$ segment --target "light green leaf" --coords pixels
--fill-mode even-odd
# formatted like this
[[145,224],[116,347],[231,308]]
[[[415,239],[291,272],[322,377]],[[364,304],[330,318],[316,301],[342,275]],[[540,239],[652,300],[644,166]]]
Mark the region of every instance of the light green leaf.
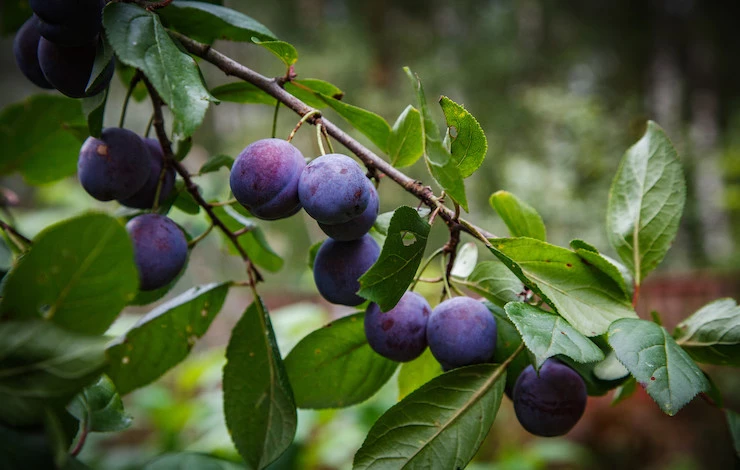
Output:
[[637,384],[636,380],[632,377],[631,377],[616,389],[611,402],[611,406],[615,406],[631,397],[637,389]]
[[440,364],[434,357],[428,347],[419,357],[409,362],[405,362],[401,366],[398,376],[399,400],[401,400],[417,389],[441,374],[443,371]]
[[375,422],[354,459],[353,470],[378,469],[425,468],[455,469],[464,468],[473,457],[487,435],[494,420],[501,402],[505,381],[505,369],[493,364],[482,364],[455,369],[434,379],[412,393],[391,408]]
[[536,361],[535,365],[538,370],[548,358],[558,355],[565,355],[577,362],[588,363],[604,360],[604,354],[594,343],[577,331],[560,316],[545,311],[537,307],[521,302],[511,302],[506,305],[505,310],[509,318],[515,325],[528,349],[534,354]]
[[262,469],[278,458],[292,443],[296,430],[297,416],[293,394],[280,354],[267,310],[258,297],[248,308],[233,330],[226,352],[227,361],[223,373],[224,412],[228,429],[239,453],[253,469]]
[[631,300],[633,293],[633,279],[631,274],[627,268],[617,261],[609,257],[598,252],[596,248],[581,240],[576,239],[570,242],[571,248],[586,262],[592,265],[611,278],[621,289],[626,299]]
[[95,432],[115,432],[124,430],[130,426],[133,419],[124,410],[121,398],[117,391],[113,382],[106,375],[102,375],[97,382],[85,388],[67,407],[68,411],[79,421],[86,421],[88,430]]
[[293,65],[298,59],[298,53],[294,46],[289,43],[283,41],[273,40],[263,41],[256,37],[252,37],[252,42],[265,48],[281,60],[287,66]]
[[381,117],[374,113],[359,107],[348,104],[323,94],[318,94],[327,104],[352,126],[367,137],[384,153],[388,153],[388,144],[391,131],[390,125]]
[[176,45],[160,22],[158,15],[129,3],[110,3],[104,10],[103,21],[107,37],[117,56],[122,62],[143,71],[175,117],[173,135],[178,139],[192,135],[202,122],[210,102],[215,100],[204,86],[200,71],[194,59]]
[[445,192],[450,197],[462,207],[466,211],[468,211],[468,205],[463,178],[459,170],[447,149],[443,147],[442,143],[438,141],[434,141],[427,138],[425,146],[426,163],[429,171],[434,179]]
[[476,267],[476,265],[478,258],[478,254],[477,245],[473,242],[468,242],[459,247],[450,274],[455,277],[465,279],[471,274]]
[[538,294],[579,332],[589,337],[600,335],[606,332],[612,322],[620,318],[636,318],[636,314],[621,290],[614,281],[597,269],[587,264],[575,253],[567,249],[529,238],[518,238],[506,239],[491,239],[491,251],[531,289]]
[[438,126],[434,121],[429,110],[424,90],[418,75],[412,72],[408,67],[402,68],[410,80],[416,94],[422,119],[422,126],[426,140],[432,140],[441,141],[441,137]]
[[210,43],[217,39],[222,39],[234,41],[250,42],[254,36],[264,40],[276,39],[275,35],[263,25],[252,18],[240,12],[218,5],[196,1],[177,0],[158,12],[167,26],[199,41]]
[[92,137],[100,138],[102,132],[105,109],[107,99],[108,91],[107,89],[96,95],[91,97],[85,98],[81,100],[83,113],[85,114],[87,120],[87,124],[89,132]]
[[230,285],[226,283],[216,283],[193,288],[154,309],[142,318],[124,335],[110,345],[107,352],[110,359],[110,364],[107,373],[115,384],[120,394],[125,394],[152,382],[186,358],[196,341],[205,334],[211,323],[222,307]]
[[608,340],[619,360],[655,401],[663,412],[671,416],[675,414],[698,394],[709,389],[709,384],[705,376],[688,355],[673,339],[663,327],[645,320],[625,318],[616,321],[609,327]]
[[374,395],[390,378],[397,368],[398,364],[383,357],[373,351],[367,342],[364,330],[364,313],[358,313],[337,320],[313,332],[298,343],[285,359],[285,368],[294,393],[296,405],[301,408],[342,408],[362,402]]
[[276,103],[276,99],[264,91],[252,84],[243,81],[225,84],[214,88],[209,92],[216,98],[221,101],[238,103],[243,104],[264,104],[274,106]]
[[191,452],[181,452],[183,453],[166,454],[158,457],[144,466],[142,470],[247,470],[243,465],[239,465],[229,461],[220,459],[210,455]]
[[629,372],[619,360],[613,350],[609,350],[604,359],[600,362],[594,364],[593,371],[594,376],[600,380],[608,382],[621,379],[629,375]]
[[200,175],[217,171],[223,167],[230,170],[234,162],[234,158],[227,155],[220,154],[212,157],[205,163],[201,166],[199,173]]
[[645,277],[661,262],[675,237],[686,199],[686,185],[683,171],[674,147],[664,132],[656,123],[648,121],[646,134],[625,153],[611,187],[607,211],[607,230],[610,241],[624,263],[633,273],[635,284],[640,285]]
[[466,178],[472,175],[482,164],[488,148],[487,139],[479,123],[464,107],[443,95],[439,101],[446,119],[448,128],[454,128],[455,132],[451,134],[451,143],[450,150],[452,157],[460,171],[461,177]]
[[490,197],[489,202],[491,206],[500,216],[507,226],[512,237],[528,237],[543,241],[546,241],[546,229],[542,219],[534,208],[513,194],[506,191],[498,191]]
[[361,287],[357,295],[377,303],[382,311],[387,312],[395,306],[406,291],[413,279],[420,264],[425,250],[430,228],[429,224],[421,218],[415,209],[405,206],[401,206],[395,211],[390,223],[389,229],[378,260],[359,280]]
[[499,260],[480,262],[468,277],[466,281],[458,280],[454,280],[455,283],[461,284],[492,302],[502,307],[509,302],[521,300],[521,295],[524,289],[522,281],[514,274]]
[[104,214],[90,213],[52,225],[37,235],[29,252],[20,259],[5,279],[0,307],[0,316],[15,319],[30,319],[42,317],[70,330],[90,334],[102,334],[113,322],[119,313],[138,291],[138,273],[135,266],[132,244],[124,227],[118,220]]
[[393,166],[398,167],[405,167],[413,165],[424,153],[424,136],[422,128],[420,112],[410,105],[400,114],[391,131],[388,143],[388,155]]
[[322,94],[340,100],[344,97],[344,92],[333,84],[322,80],[307,78],[308,79],[292,80],[284,85],[284,89],[310,107],[318,109],[326,107],[327,103],[317,95]]
[[723,365],[740,366],[740,306],[732,299],[726,298],[713,301],[703,307],[679,324],[674,334],[678,344],[693,358],[699,362]]
[[[251,259],[257,266],[265,269],[271,272],[276,272],[280,270],[284,263],[283,259],[275,252],[269,244],[261,228],[251,219],[244,215],[246,212],[241,206],[235,205],[234,207],[228,206],[214,207],[213,211],[224,223],[232,232],[245,228],[250,228],[250,231],[239,237],[239,243],[245,250]],[[233,254],[237,254],[236,248],[230,243],[226,237],[222,234],[223,238],[227,244],[229,251]]]

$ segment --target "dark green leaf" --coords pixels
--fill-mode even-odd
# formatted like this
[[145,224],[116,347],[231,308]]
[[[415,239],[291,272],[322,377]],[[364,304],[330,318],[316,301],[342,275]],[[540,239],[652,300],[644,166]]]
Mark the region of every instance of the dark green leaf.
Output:
[[314,265],[316,256],[318,252],[324,241],[323,240],[314,244],[309,248],[308,259],[308,267],[311,271],[312,270]]
[[422,128],[420,112],[410,105],[400,114],[391,131],[388,143],[388,155],[393,166],[398,167],[405,167],[413,165],[424,153],[424,136]]
[[[116,61],[116,71],[123,85],[128,90],[132,81],[137,71],[136,69],[123,63],[120,61]],[[143,81],[139,80],[133,90],[131,97],[137,102],[142,102],[148,98],[148,92]]]
[[234,41],[250,42],[254,36],[264,40],[275,39],[275,35],[263,25],[252,18],[240,12],[221,6],[203,2],[179,0],[158,11],[163,20],[168,26],[184,34],[202,42],[211,43],[217,39],[224,39]]
[[234,162],[234,158],[226,155],[221,154],[212,157],[205,163],[200,167],[199,174],[204,174],[217,171],[221,168],[224,167],[230,170]]
[[411,361],[402,364],[398,376],[399,400],[404,398],[417,389],[443,373],[440,363],[434,357],[428,347],[421,356]]
[[82,142],[73,130],[86,127],[86,121],[79,102],[69,98],[51,95],[35,95],[23,101],[4,108],[0,114],[0,174],[5,175],[19,170],[28,183],[41,184],[52,182],[76,174],[77,162]]
[[[213,207],[214,211],[217,215],[232,232],[248,227],[250,231],[239,237],[239,242],[251,259],[256,265],[265,269],[271,272],[276,272],[280,270],[284,263],[283,259],[271,248],[264,234],[261,229],[255,222],[237,211],[244,210],[239,206],[235,207],[229,206]],[[231,253],[236,254],[236,249],[227,240],[228,248]]]
[[465,281],[459,280],[455,280],[454,282],[461,284],[484,297],[488,300],[502,307],[509,302],[521,300],[521,295],[524,289],[522,281],[515,275],[499,260],[480,262]]
[[678,344],[696,360],[700,362],[722,365],[740,366],[740,307],[733,299],[727,298],[713,301],[703,307],[679,324],[674,334]]
[[463,178],[471,176],[480,166],[485,158],[488,146],[486,137],[479,123],[463,106],[451,100],[446,96],[442,96],[439,102],[445,116],[448,128],[454,128],[456,132],[451,138],[450,152]]
[[0,453],[3,459],[4,469],[10,470],[23,469],[50,469],[55,467],[54,458],[51,452],[49,441],[42,426],[21,429],[13,428],[4,424],[0,423]]
[[[194,215],[198,214],[200,211],[200,206],[189,191],[184,188],[184,182],[178,181],[176,187],[179,189],[172,203],[172,205],[187,214]],[[178,188],[182,185],[182,189]]]
[[[508,359],[519,347],[522,343],[521,337],[518,331],[514,325],[509,319],[504,309],[490,302],[484,302],[484,305],[490,310],[496,320],[497,330],[497,338],[496,347],[492,361],[496,363],[502,363]],[[520,353],[514,359],[507,368],[506,383],[505,389],[510,397],[517,379],[523,370],[530,365],[529,354]]]
[[0,300],[0,315],[6,318],[23,319],[43,317],[67,329],[90,334],[100,334],[106,330],[129,301],[133,299],[138,289],[138,273],[135,266],[132,244],[124,227],[118,220],[103,214],[91,213],[64,221],[49,227],[36,236],[33,246],[27,254],[21,258],[5,279],[2,302]]
[[616,389],[613,397],[611,403],[612,406],[615,406],[620,403],[626,400],[633,395],[637,388],[637,384],[636,380],[632,377],[631,377]]
[[623,292],[611,279],[593,267],[583,262],[577,254],[564,248],[552,245],[530,238],[518,238],[506,239],[492,239],[492,252],[502,261],[531,289],[537,293],[558,313],[562,316],[579,332],[589,337],[604,334],[613,320],[636,316],[630,302],[624,298]]
[[126,64],[142,70],[174,115],[175,119],[173,132],[176,138],[189,136],[198,128],[211,101],[215,100],[205,88],[199,68],[193,58],[180,50],[163,27],[157,15],[132,4],[126,3],[111,3],[104,10],[103,21],[108,39],[118,58]]
[[201,454],[192,452],[182,452],[184,453],[168,454],[158,457],[144,466],[142,470],[246,470],[244,466],[240,465],[205,454]]
[[222,307],[230,285],[226,283],[216,283],[193,288],[156,308],[143,317],[124,335],[108,347],[110,363],[107,373],[115,384],[119,393],[124,394],[152,382],[186,358],[198,338],[203,336]]
[[425,147],[426,155],[425,161],[428,169],[434,179],[445,192],[450,197],[462,207],[465,211],[469,211],[463,178],[459,170],[447,149],[438,141],[433,141],[427,138]]
[[58,408],[46,407],[44,417],[44,426],[50,445],[55,464],[54,468],[65,468],[70,457],[69,451],[75,436],[79,430],[79,423],[67,412],[62,408]]
[[95,60],[93,66],[89,82],[86,88],[86,92],[97,88],[105,84],[107,89],[108,76],[106,72],[110,63],[113,58],[113,50],[106,38],[105,35],[101,35],[101,39],[98,43]]
[[705,376],[688,355],[673,339],[664,328],[651,322],[638,319],[625,318],[616,321],[609,327],[608,340],[619,360],[630,372],[665,413],[672,416],[697,395],[709,389],[709,384]]
[[301,408],[342,408],[362,402],[374,395],[390,378],[397,368],[398,364],[383,357],[373,351],[367,342],[364,330],[364,313],[358,313],[337,320],[313,332],[298,343],[285,359],[285,366],[295,397],[296,405]]
[[570,243],[571,248],[586,262],[592,265],[611,278],[620,288],[627,299],[631,299],[633,292],[633,279],[631,274],[627,268],[617,261],[605,255],[599,253],[596,248],[581,240],[572,240]]
[[367,137],[384,153],[388,153],[388,143],[391,132],[390,126],[385,119],[374,113],[359,107],[348,104],[323,94],[317,94],[322,99],[335,111],[344,119],[356,129]]
[[512,237],[528,237],[543,241],[546,241],[546,229],[542,219],[534,208],[513,194],[506,191],[498,191],[490,197],[489,202],[491,206],[500,216],[507,226]]
[[456,369],[439,376],[409,395],[390,409],[373,425],[362,446],[355,455],[353,469],[358,470],[370,469],[423,468],[455,469],[464,468],[473,457],[488,433],[501,403],[505,381],[506,370],[494,364],[482,364]]
[[415,209],[405,206],[396,209],[390,223],[386,240],[383,246],[378,260],[360,279],[361,288],[357,295],[377,303],[382,311],[386,312],[393,308],[401,298],[414,278],[423,256],[430,229],[429,224],[419,216]]
[[102,131],[106,104],[107,100],[108,91],[107,89],[96,95],[88,98],[81,99],[82,109],[87,119],[87,123],[89,132],[92,137],[100,138]]
[[733,442],[733,446],[735,450],[736,455],[740,458],[740,414],[737,413],[729,409],[724,409],[728,425]]
[[285,84],[284,89],[310,107],[318,109],[326,107],[327,103],[316,94],[322,94],[340,100],[344,97],[344,92],[333,84],[322,80],[310,79],[293,80]]
[[237,449],[246,462],[254,469],[262,469],[278,458],[292,443],[296,430],[297,416],[293,394],[280,354],[267,310],[258,297],[246,311],[233,330],[226,352],[227,361],[223,373],[224,412],[228,429]]
[[114,432],[121,431],[129,427],[132,422],[132,417],[125,412],[121,398],[117,391],[113,382],[106,375],[102,375],[97,382],[85,388],[68,406],[69,412],[79,421],[86,422],[89,431],[98,432]]
[[99,375],[106,363],[105,352],[106,338],[95,336],[85,336],[65,330],[49,322],[37,320],[25,322],[6,321],[0,324],[0,421],[16,426],[37,424],[43,419],[46,407],[54,405],[64,406],[72,398]]
[[246,104],[258,104],[275,105],[276,99],[251,83],[241,81],[227,84],[219,86],[211,90],[211,94],[217,99],[222,101]]
[[627,267],[632,271],[636,285],[640,285],[645,277],[661,262],[675,237],[686,199],[686,186],[683,171],[674,147],[664,132],[656,123],[649,121],[645,135],[625,153],[611,187],[607,211],[607,230],[611,243]]
[[281,60],[287,66],[293,65],[298,59],[298,53],[294,46],[284,41],[274,40],[263,41],[256,37],[252,37],[252,42],[265,48]]
[[16,1],[6,1],[0,2],[0,32],[3,36],[7,36],[17,31],[23,24],[33,13],[27,1],[20,0]]
[[604,359],[604,354],[594,343],[577,331],[560,316],[545,311],[537,307],[521,302],[511,302],[506,305],[505,311],[521,335],[527,347],[534,355],[536,360],[535,365],[538,370],[546,359],[558,355],[566,355],[577,362],[584,363],[596,362]]

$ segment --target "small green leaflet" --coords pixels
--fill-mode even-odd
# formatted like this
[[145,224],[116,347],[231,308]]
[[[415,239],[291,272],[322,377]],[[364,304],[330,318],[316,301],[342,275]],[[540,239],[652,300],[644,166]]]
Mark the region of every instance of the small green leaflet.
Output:
[[454,135],[451,135],[451,142],[450,151],[463,179],[471,176],[480,166],[485,158],[488,147],[487,139],[479,123],[464,107],[445,96],[441,96],[439,102],[446,119],[448,128],[454,129]]
[[600,349],[586,337],[579,333],[560,316],[545,311],[537,307],[521,302],[511,302],[506,305],[505,310],[509,318],[514,324],[521,335],[527,347],[534,355],[536,359],[535,365],[538,370],[547,359],[557,355],[565,355],[578,362],[583,363],[597,362],[604,359],[604,355]]
[[261,89],[250,83],[241,81],[230,83],[213,88],[210,92],[215,98],[221,101],[238,103],[243,104],[262,104],[274,106],[276,103],[276,99]]
[[409,105],[399,116],[394,124],[390,134],[387,151],[392,165],[399,168],[413,165],[424,154],[424,138],[421,121],[421,115],[413,106]]
[[666,414],[673,416],[699,393],[709,390],[709,383],[703,373],[667,332],[663,327],[645,320],[626,318],[615,321],[609,328],[608,341],[614,350],[619,360]]
[[86,116],[89,133],[93,137],[99,138],[102,132],[105,107],[107,100],[108,91],[107,89],[94,96],[82,99],[81,102],[83,112]]
[[428,347],[419,357],[411,361],[402,364],[398,376],[399,400],[401,400],[417,389],[436,377],[443,373],[441,366],[434,357]]
[[418,75],[412,72],[408,67],[402,68],[410,80],[416,94],[422,119],[422,126],[426,139],[441,141],[441,136],[439,130],[430,113],[424,90]]
[[576,239],[570,242],[571,249],[577,253],[584,261],[592,265],[611,278],[621,289],[624,294],[626,299],[631,300],[633,293],[633,279],[631,274],[627,268],[617,261],[609,257],[598,252],[596,248],[581,240]]
[[528,237],[544,241],[546,241],[546,231],[545,226],[541,217],[534,208],[511,193],[501,190],[491,195],[489,202],[490,206],[498,213],[507,226],[512,237]]
[[430,228],[429,224],[421,218],[415,209],[405,206],[400,206],[394,213],[378,261],[359,279],[361,288],[357,294],[380,305],[381,311],[387,312],[396,305],[406,291],[412,281],[421,262],[425,250]]
[[442,187],[446,194],[459,204],[466,211],[468,211],[468,205],[463,178],[459,170],[449,152],[441,142],[431,140],[427,138],[425,144],[425,160],[428,169],[435,181]]
[[620,403],[626,400],[632,396],[636,390],[637,386],[636,380],[632,376],[628,380],[618,387],[616,388],[611,402],[611,406],[615,406]]
[[447,469],[464,468],[473,457],[488,433],[500,406],[504,388],[506,371],[504,367],[491,364],[482,364],[455,369],[435,378],[409,395],[391,408],[375,422],[354,459],[353,470],[404,468]]
[[263,469],[278,458],[291,444],[296,433],[297,415],[293,393],[278,348],[268,313],[261,299],[257,298],[248,308],[233,330],[226,352],[227,361],[223,373],[223,394],[226,423],[233,441],[240,454],[251,467],[257,470]]
[[334,85],[323,80],[309,78],[305,79],[293,80],[285,84],[284,89],[303,102],[310,107],[318,109],[326,107],[327,103],[317,95],[321,94],[339,100],[343,99],[344,92]]
[[359,107],[348,104],[328,96],[321,94],[317,95],[324,101],[345,120],[369,139],[384,153],[388,153],[388,144],[391,133],[391,129],[388,123],[383,118],[376,114]]
[[502,307],[509,302],[521,300],[521,295],[524,289],[522,281],[505,265],[499,260],[479,262],[473,271],[465,281],[454,279],[453,282],[460,284],[475,292],[490,301]]
[[87,387],[68,405],[67,409],[78,421],[85,422],[88,430],[95,432],[112,432],[121,431],[129,427],[133,420],[131,416],[125,413],[120,395],[117,392],[114,384],[106,375],[102,375],[97,382]]
[[234,162],[234,158],[227,155],[220,154],[212,157],[205,163],[201,167],[199,171],[200,175],[217,171],[223,167],[230,170]]
[[98,44],[96,55],[89,82],[86,87],[86,91],[96,88],[106,81],[107,77],[107,71],[110,63],[113,58],[113,50],[107,40],[105,35],[101,35],[101,39]]
[[337,320],[313,332],[298,343],[285,359],[284,363],[290,383],[293,389],[296,405],[301,408],[342,408],[362,402],[374,395],[390,378],[398,367],[398,363],[389,360],[374,352],[368,344],[364,332],[364,313],[358,313]]
[[677,343],[693,358],[699,362],[723,365],[740,366],[740,306],[732,299],[726,298],[713,301],[703,307],[679,324],[674,333]]
[[635,284],[640,285],[645,277],[661,262],[676,236],[686,197],[686,184],[682,168],[675,149],[662,129],[654,122],[648,121],[646,134],[625,153],[610,189],[607,213],[607,230],[610,241],[624,263],[633,273]]
[[286,42],[277,40],[263,41],[256,37],[252,37],[252,42],[265,48],[281,60],[287,66],[293,65],[298,59],[298,54],[294,46]]

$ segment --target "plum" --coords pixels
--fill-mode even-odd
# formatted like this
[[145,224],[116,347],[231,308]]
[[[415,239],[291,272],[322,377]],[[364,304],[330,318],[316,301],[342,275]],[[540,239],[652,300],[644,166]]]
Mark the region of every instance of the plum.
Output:
[[102,131],[101,139],[89,137],[81,147],[78,163],[78,177],[84,189],[93,197],[101,201],[122,200],[131,197],[147,183],[152,169],[150,153],[142,139],[135,133],[126,129],[118,128],[107,128]]
[[424,297],[414,292],[405,293],[396,306],[387,312],[382,312],[377,304],[373,303],[367,309],[364,320],[365,333],[369,344],[374,351],[383,356],[394,361],[405,362],[413,360],[422,354],[427,347],[426,332],[428,318],[431,312],[431,308]]
[[188,253],[188,246],[186,238],[182,231],[170,218],[157,214],[144,214],[131,219],[126,225],[126,229],[132,241],[134,249],[135,261],[139,274],[140,290],[145,291],[157,289],[167,285],[175,279],[183,268],[186,262]]
[[95,42],[102,29],[102,11],[105,5],[105,0],[30,0],[30,5],[35,14],[40,18],[40,32],[43,37],[59,45],[68,46],[81,46]]
[[497,330],[495,318],[483,303],[468,297],[456,297],[442,302],[431,313],[427,327],[427,339],[430,350],[437,361],[447,370],[463,366],[488,362],[492,357],[496,346]]
[[516,381],[513,393],[513,399],[516,416],[523,427],[529,432],[537,436],[550,437],[563,435],[570,431],[582,416],[585,409],[587,398],[587,392],[585,382],[578,373],[561,362],[551,358],[545,361],[538,374],[532,365],[525,368]]
[[256,141],[245,148],[236,159],[230,174],[230,185],[235,198],[257,218],[272,220],[288,217],[298,212],[301,208],[298,193],[298,182],[303,171],[306,166],[304,157],[297,148],[285,140],[270,138]]
[[324,233],[335,240],[346,241],[357,239],[361,237],[368,232],[375,222],[377,218],[379,206],[378,196],[375,188],[371,183],[370,188],[370,199],[367,207],[363,213],[358,216],[353,218],[346,222],[332,225],[319,222],[318,224]]
[[364,299],[355,293],[360,289],[359,279],[375,262],[379,258],[380,248],[372,237],[366,235],[357,240],[341,242],[331,239],[327,239],[318,251],[314,263],[313,271],[315,283],[322,297],[332,303],[350,306],[355,306],[363,303]]
[[370,202],[372,191],[372,185],[360,166],[348,156],[340,154],[328,154],[315,159],[308,164],[301,175],[298,188],[298,193],[302,206],[310,216],[321,223],[330,225],[341,224],[361,215],[366,209]]
[[[144,143],[149,151],[151,172],[144,186],[131,196],[125,199],[119,200],[119,203],[127,207],[145,209],[153,207],[154,200],[163,166],[164,162],[164,154],[161,146],[158,140],[153,138],[144,138]],[[159,196],[159,204],[168,198],[174,188],[176,174],[174,169],[170,166],[165,173]]]
[[44,75],[39,64],[38,55],[38,48],[41,37],[39,31],[39,19],[34,15],[27,20],[19,30],[14,38],[13,49],[17,65],[26,78],[36,85],[42,88],[49,89],[54,88],[47,80]]
[[69,47],[58,45],[42,37],[39,42],[38,55],[38,61],[45,77],[52,86],[62,93],[73,98],[80,98],[93,96],[103,91],[111,80],[114,70],[113,59],[108,63],[96,85],[93,89],[86,91],[93,69],[96,57],[97,43],[81,46],[75,46]]

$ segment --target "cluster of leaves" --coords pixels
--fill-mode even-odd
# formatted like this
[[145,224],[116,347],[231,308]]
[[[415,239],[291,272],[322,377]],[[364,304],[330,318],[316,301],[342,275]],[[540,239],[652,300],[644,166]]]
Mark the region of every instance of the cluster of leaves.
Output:
[[[509,227],[510,238],[476,238],[494,257],[477,263],[477,251],[464,244],[448,282],[483,296],[500,327],[495,363],[471,366],[443,373],[429,352],[399,368],[400,401],[377,420],[355,457],[354,468],[461,468],[472,459],[494,421],[506,387],[530,361],[538,367],[550,356],[566,361],[584,377],[591,395],[602,395],[618,387],[617,400],[624,400],[639,382],[664,412],[672,416],[699,393],[717,393],[697,363],[740,366],[740,307],[729,298],[704,306],[670,334],[660,324],[638,318],[633,307],[644,279],[662,261],[676,234],[687,192],[677,153],[662,130],[650,121],[644,137],[625,153],[609,195],[606,230],[620,262],[603,254],[583,240],[573,240],[568,249],[547,243],[545,225],[535,209],[508,192],[493,193],[489,203]],[[154,381],[183,360],[220,311],[232,282],[195,287],[152,310],[125,334],[114,339],[102,336],[126,305],[145,305],[163,297],[172,286],[144,295],[138,292],[131,245],[120,219],[97,213],[78,216],[47,228],[34,239],[31,247],[17,246],[17,256],[4,281],[0,317],[0,452],[20,462],[30,455],[58,466],[81,467],[68,453],[76,435],[78,447],[86,433],[120,431],[130,424],[119,397]],[[298,408],[335,408],[351,406],[372,397],[396,372],[399,365],[372,352],[365,338],[361,311],[309,334],[283,359],[264,303],[256,296],[231,333],[223,376],[224,414],[235,445],[249,468],[265,468],[285,451],[295,437]],[[173,139],[181,143],[177,158],[186,157],[189,138],[202,121],[209,104],[219,100],[275,106],[277,99],[248,81],[207,89],[196,61],[178,44],[177,33],[208,43],[220,38],[263,46],[291,68],[298,60],[297,50],[250,17],[213,3],[179,0],[153,12],[125,2],[110,3],[104,11],[105,40],[124,67],[120,76],[129,80],[135,68],[143,73],[173,113]],[[319,79],[290,79],[284,90],[315,109],[331,109],[365,137],[398,169],[423,159],[430,174],[456,206],[468,211],[464,180],[474,174],[487,154],[487,140],[478,122],[460,105],[445,96],[438,100],[447,125],[439,131],[417,76],[407,69],[418,103],[405,108],[392,126],[381,116],[345,102],[340,88]],[[101,133],[106,92],[81,102],[50,95],[37,95],[0,112],[0,175],[19,171],[30,184],[48,183],[73,174],[81,138]],[[373,233],[383,241],[381,256],[361,280],[360,295],[387,310],[393,307],[419,274],[431,226],[424,213],[406,206],[379,217]],[[212,209],[231,228],[251,228],[240,242],[257,266],[279,270],[283,260],[271,250],[252,219],[240,209],[226,206]],[[157,459],[146,468],[228,466],[208,456],[185,454]],[[49,442],[41,453],[17,444],[42,425]],[[200,207],[182,190],[172,202],[187,213],[198,214]],[[199,171],[203,174],[231,164],[230,157],[216,156]],[[740,440],[737,414],[726,412],[736,440]],[[523,344],[529,354],[516,355]]]

